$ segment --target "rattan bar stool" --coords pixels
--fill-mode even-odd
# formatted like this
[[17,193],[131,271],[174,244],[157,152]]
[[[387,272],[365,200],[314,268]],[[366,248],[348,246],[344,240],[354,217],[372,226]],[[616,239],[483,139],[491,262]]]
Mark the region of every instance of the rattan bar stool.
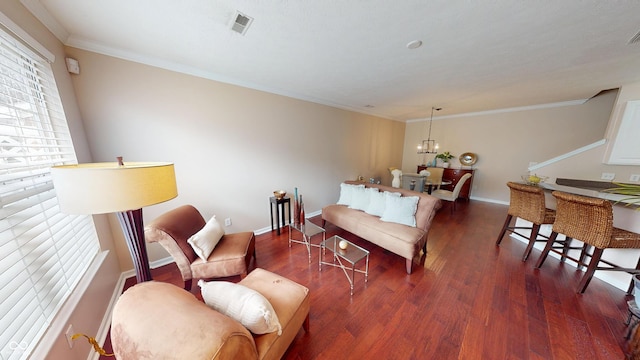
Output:
[[[506,219],[501,231],[496,241],[496,247],[500,244],[506,232],[510,232],[526,238],[528,237],[517,230],[530,229],[529,241],[523,256],[523,261],[526,261],[536,241],[547,241],[548,237],[539,233],[540,228],[542,224],[553,224],[555,217],[555,211],[545,207],[545,201],[544,192],[540,187],[522,184],[514,182],[508,182],[507,185],[510,189],[510,203]],[[522,226],[509,226],[514,216],[523,219],[532,223],[532,227]],[[538,239],[539,235],[543,239]]]
[[[586,272],[583,276],[577,290],[578,293],[583,293],[591,280],[595,271],[600,270],[622,271],[632,274],[640,273],[640,262],[633,268],[624,268],[605,260],[601,259],[603,251],[608,248],[629,249],[640,248],[640,234],[613,227],[613,212],[611,202],[607,200],[576,195],[557,191],[551,193],[557,199],[556,219],[552,227],[552,232],[542,253],[535,267],[540,268],[551,251],[558,253],[563,258],[567,258],[576,262],[579,270],[583,266],[587,266]],[[579,259],[572,258],[565,252],[559,252],[554,244],[562,244],[565,240],[557,240],[558,234],[563,234],[568,237],[574,238],[584,243]],[[593,247],[593,253],[589,253],[591,247]],[[608,266],[599,266],[601,262]],[[632,290],[632,285],[628,292]],[[586,262],[589,257],[590,261]]]

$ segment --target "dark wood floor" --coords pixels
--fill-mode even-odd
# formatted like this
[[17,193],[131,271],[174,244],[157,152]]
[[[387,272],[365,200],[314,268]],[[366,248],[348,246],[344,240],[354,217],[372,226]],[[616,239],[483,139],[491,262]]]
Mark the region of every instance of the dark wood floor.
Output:
[[[458,203],[457,210],[453,215],[447,206],[437,214],[429,236],[428,254],[423,268],[418,267],[411,276],[405,273],[404,259],[328,224],[327,235],[340,235],[371,250],[369,281],[365,284],[361,275],[356,274],[355,294],[350,297],[347,279],[340,269],[327,267],[318,272],[318,249],[312,248],[312,264],[308,263],[307,251],[303,245],[294,244],[289,249],[286,230],[279,236],[274,232],[256,236],[257,266],[287,277],[309,288],[311,293],[310,334],[301,330],[286,354],[285,359],[605,359],[624,359],[626,303],[625,292],[594,278],[584,295],[574,293],[581,276],[574,267],[560,264],[555,258],[548,259],[541,270],[532,269],[540,251],[534,250],[527,263],[520,261],[525,244],[507,237],[499,248],[495,246],[495,239],[505,218],[507,206],[473,201]],[[178,271],[174,263],[152,271],[154,279],[182,285]],[[192,292],[199,295],[199,288],[195,285]],[[320,217],[315,217],[312,222],[320,224]]]

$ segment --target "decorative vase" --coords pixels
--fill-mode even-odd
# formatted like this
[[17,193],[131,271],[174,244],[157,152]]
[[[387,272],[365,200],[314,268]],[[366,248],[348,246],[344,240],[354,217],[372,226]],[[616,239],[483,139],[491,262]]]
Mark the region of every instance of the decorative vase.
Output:
[[300,202],[299,206],[300,208],[299,213],[299,217],[300,225],[304,225],[305,223],[305,215],[304,204],[302,200],[302,195],[300,195]]
[[294,221],[294,226],[297,227],[300,225],[300,216],[299,218],[300,212],[300,205],[298,201],[298,191],[297,187],[295,188],[294,189],[294,216],[293,223]]

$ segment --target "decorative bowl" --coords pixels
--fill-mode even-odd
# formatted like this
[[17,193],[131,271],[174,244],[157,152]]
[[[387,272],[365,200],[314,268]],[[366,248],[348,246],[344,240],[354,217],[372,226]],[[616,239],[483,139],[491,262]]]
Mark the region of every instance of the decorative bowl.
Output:
[[284,190],[275,190],[277,191],[273,191],[273,193],[275,197],[277,200],[281,200],[286,195],[286,191]]
[[526,175],[522,175],[521,177],[524,182],[528,185],[532,185],[535,186],[541,183],[544,183],[548,177],[544,176],[539,176],[535,174],[528,174]]

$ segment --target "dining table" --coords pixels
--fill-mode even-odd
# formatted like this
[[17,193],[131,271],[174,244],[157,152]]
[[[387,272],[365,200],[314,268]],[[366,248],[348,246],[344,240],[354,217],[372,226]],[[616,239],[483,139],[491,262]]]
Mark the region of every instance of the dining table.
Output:
[[430,194],[432,193],[433,187],[436,187],[444,185],[449,185],[453,182],[450,180],[445,179],[437,180],[432,180],[426,179],[424,184],[427,190],[427,193]]

